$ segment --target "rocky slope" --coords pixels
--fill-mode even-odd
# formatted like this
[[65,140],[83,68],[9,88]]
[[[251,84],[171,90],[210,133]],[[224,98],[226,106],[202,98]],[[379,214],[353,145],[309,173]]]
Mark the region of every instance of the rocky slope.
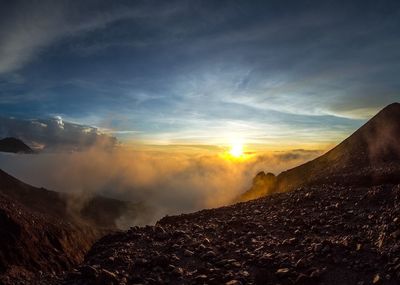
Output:
[[33,150],[22,141],[18,139],[12,137],[8,137],[0,140],[0,152],[22,153],[33,153]]
[[[384,183],[400,183],[400,103],[394,103],[387,106],[344,141],[330,151],[314,160],[289,170],[283,172],[277,176],[273,186],[266,182],[266,186],[259,187],[260,183],[259,180],[265,179],[260,176],[255,178],[252,188],[239,198],[240,201],[245,201],[276,192],[283,192],[292,190],[303,185],[317,185],[323,183],[334,183],[342,185],[356,185],[360,186],[377,185]],[[265,178],[271,180],[270,176]]]
[[85,262],[68,275],[62,284],[283,284],[353,284],[400,284],[400,184],[357,188],[325,185],[313,187],[300,188],[292,192],[278,194],[231,206],[178,216],[166,217],[158,222],[156,226],[136,227],[128,231],[106,236],[96,243],[85,258]]
[[97,238],[101,236],[100,232],[84,224],[76,222],[72,222],[53,216],[44,214],[34,211],[2,194],[0,194],[0,284],[35,284],[37,280],[53,277],[69,269],[83,260],[84,255]]
[[0,284],[18,284],[25,281],[29,284],[40,282],[47,284],[47,278],[61,274],[82,261],[85,254],[93,243],[100,237],[116,229],[115,221],[127,211],[134,212],[134,205],[116,200],[102,197],[95,197],[78,207],[72,207],[79,197],[75,197],[40,188],[33,187],[20,181],[0,170]]

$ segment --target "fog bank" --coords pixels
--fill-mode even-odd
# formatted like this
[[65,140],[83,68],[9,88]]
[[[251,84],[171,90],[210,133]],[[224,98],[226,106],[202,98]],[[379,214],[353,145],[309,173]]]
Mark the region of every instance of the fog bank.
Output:
[[[319,151],[296,150],[285,152],[260,153],[248,155],[246,159],[229,159],[225,156],[217,153],[197,154],[193,152],[141,151],[121,146],[111,150],[106,150],[102,147],[95,146],[85,151],[78,152],[44,153],[33,155],[24,155],[4,154],[0,155],[0,167],[7,172],[21,180],[32,185],[58,191],[80,194],[86,197],[93,195],[102,195],[135,202],[141,202],[153,209],[152,213],[137,213],[146,215],[145,220],[154,222],[165,215],[196,211],[200,209],[220,206],[228,204],[241,193],[248,189],[255,174],[262,170],[277,173],[300,164],[319,155]],[[125,225],[137,222],[124,220]]]

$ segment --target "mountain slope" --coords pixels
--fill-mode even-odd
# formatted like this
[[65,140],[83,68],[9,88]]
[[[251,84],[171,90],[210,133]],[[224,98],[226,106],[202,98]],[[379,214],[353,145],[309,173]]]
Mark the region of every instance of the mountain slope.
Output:
[[57,217],[36,212],[12,199],[11,199],[0,193],[0,284],[15,284],[23,280],[27,283],[30,279],[35,284],[39,274],[44,275],[60,274],[83,260],[84,255],[97,238],[104,234],[99,231],[81,223],[68,221]]
[[400,183],[400,103],[394,103],[387,106],[360,128],[345,140],[327,153],[309,162],[289,170],[283,172],[276,177],[277,181],[275,187],[265,187],[261,189],[254,184],[252,188],[241,196],[239,200],[244,201],[263,196],[269,193],[290,191],[300,186],[305,185],[328,183],[336,183],[342,185],[378,185],[385,182],[396,183]]
[[400,103],[395,103],[386,107],[348,138],[326,154],[310,162],[282,173],[278,177],[279,191],[283,191],[288,188],[292,189],[297,186],[306,184],[326,182],[332,180],[342,184],[378,184],[386,180],[390,181],[400,182]]
[[96,243],[88,253],[83,264],[67,277],[62,284],[97,284],[102,281],[111,284],[252,284],[310,285],[399,284],[400,278],[400,185],[381,185],[383,186],[354,188],[333,186],[306,187],[290,192],[277,194],[235,205],[185,215],[166,217],[159,221],[156,226],[136,227],[128,231],[106,236]]
[[116,229],[115,221],[127,212],[133,217],[137,206],[129,203],[102,197],[95,197],[82,204],[82,208],[73,207],[78,197],[63,194],[41,188],[37,188],[24,183],[0,170],[0,284],[15,284],[22,280],[30,279],[34,283],[39,279],[44,278],[38,273],[45,275],[60,274],[82,261],[85,254],[93,243],[100,237]]
[[33,150],[23,142],[20,140],[12,137],[8,137],[0,140],[0,152],[22,153],[33,153]]
[[106,197],[96,196],[84,199],[83,197],[76,195],[71,195],[31,186],[13,177],[0,169],[0,193],[32,210],[43,214],[55,216],[62,219],[66,218],[70,219],[78,220],[97,228],[115,229],[117,226],[115,223],[118,218],[128,213],[134,214],[137,209],[143,211],[143,206],[129,202],[122,201]]

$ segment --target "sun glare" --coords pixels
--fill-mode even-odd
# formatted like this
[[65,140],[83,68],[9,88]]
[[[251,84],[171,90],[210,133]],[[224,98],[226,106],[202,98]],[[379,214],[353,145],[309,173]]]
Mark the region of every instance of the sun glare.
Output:
[[236,143],[232,145],[230,150],[229,152],[232,156],[237,158],[242,156],[244,152],[243,151],[243,144],[239,143]]

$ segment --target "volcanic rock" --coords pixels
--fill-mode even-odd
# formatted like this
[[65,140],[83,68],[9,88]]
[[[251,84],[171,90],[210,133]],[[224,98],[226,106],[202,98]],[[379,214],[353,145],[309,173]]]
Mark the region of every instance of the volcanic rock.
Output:
[[363,186],[378,185],[386,183],[400,183],[400,103],[394,103],[387,106],[349,137],[337,146],[323,155],[309,162],[289,170],[285,171],[278,175],[275,182],[267,183],[264,185],[258,181],[263,181],[263,172],[258,173],[253,181],[253,187],[240,196],[239,201],[246,201],[273,193],[290,191],[305,185],[333,184],[345,186]]
[[[392,221],[400,214],[400,184],[387,185],[354,188],[350,187],[326,185],[302,187],[290,192],[277,194],[235,205],[176,216],[169,216],[160,220],[155,227],[138,227],[133,230],[113,234],[96,242],[85,258],[84,266],[96,266],[114,273],[119,283],[124,277],[128,280],[141,280],[141,284],[227,284],[238,281],[242,284],[337,284],[349,285],[364,282],[369,285],[379,274],[379,284],[398,284],[400,280],[400,240],[389,238],[397,224]],[[96,278],[85,275],[69,274],[61,284],[92,284]],[[170,234],[167,239],[159,240],[153,229],[161,226],[166,232],[185,232],[177,238]],[[118,264],[106,261],[112,256],[118,256],[125,261]],[[378,193],[383,197],[378,201],[367,193]],[[300,228],[302,233],[299,237],[293,238],[294,232]],[[150,268],[145,262],[138,262],[143,259],[152,260]],[[259,209],[262,214],[254,214],[254,209]],[[203,231],[208,227],[213,227],[213,231]],[[82,271],[84,267],[78,267],[77,271]],[[377,241],[384,237],[382,244]],[[205,246],[204,239],[210,240]]]
[[21,282],[28,284],[50,284],[48,278],[52,279],[82,262],[85,254],[99,237],[116,229],[115,220],[125,212],[126,202],[100,197],[95,197],[87,202],[82,209],[70,208],[70,200],[74,201],[75,197],[40,188],[33,187],[20,181],[0,170],[0,284],[15,284]]

